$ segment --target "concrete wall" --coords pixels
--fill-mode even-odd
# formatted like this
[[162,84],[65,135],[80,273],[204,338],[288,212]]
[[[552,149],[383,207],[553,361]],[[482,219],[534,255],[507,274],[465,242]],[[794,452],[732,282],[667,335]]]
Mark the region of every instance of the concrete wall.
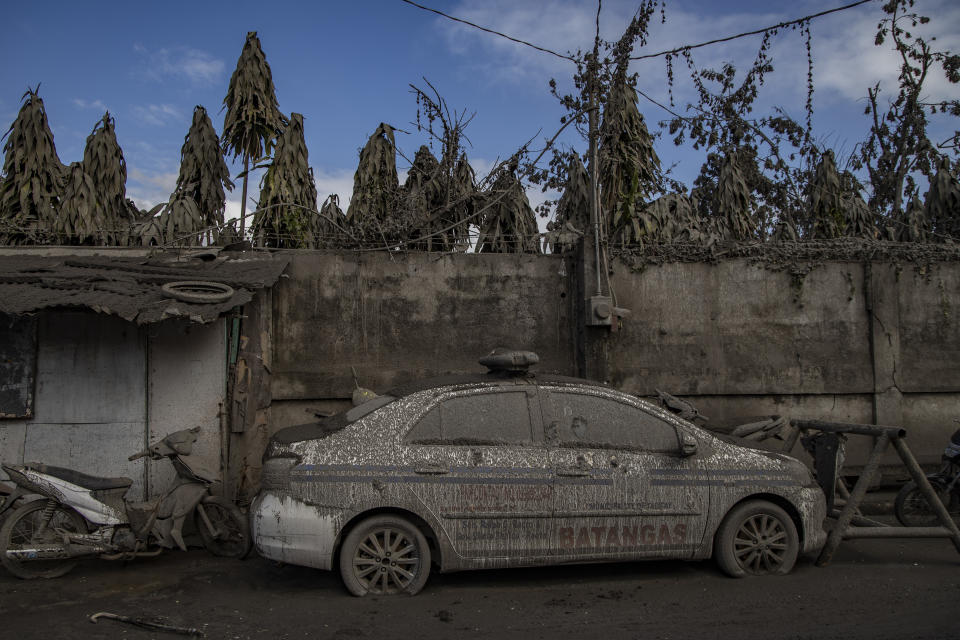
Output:
[[476,360],[498,345],[532,349],[541,356],[541,370],[570,373],[573,369],[571,302],[567,287],[569,271],[563,258],[552,256],[401,253],[333,254],[307,252],[296,255],[274,291],[272,392],[275,406],[284,401],[315,401],[349,398],[354,387],[351,366],[355,368],[360,384],[381,392],[405,380],[451,372],[482,371]]
[[200,326],[176,322],[140,327],[112,316],[85,312],[47,312],[38,315],[37,342],[38,346],[33,419],[25,420],[0,420],[0,460],[10,463],[39,462],[72,468],[95,475],[129,477],[135,481],[129,497],[141,499],[149,485],[151,496],[164,487],[172,473],[167,463],[154,463],[148,468],[143,459],[129,463],[127,456],[145,448],[147,443],[168,433],[198,425],[204,427],[197,448],[205,463],[219,469],[220,436],[217,404],[223,401],[225,384],[225,354],[223,322]]
[[[597,377],[590,364],[578,366],[577,351],[600,334],[606,356],[605,376],[612,385],[645,396],[659,389],[690,399],[721,429],[758,415],[904,425],[910,429],[909,441],[924,463],[936,462],[960,412],[960,330],[956,321],[960,308],[960,264],[942,263],[924,269],[876,263],[823,262],[801,278],[745,260],[653,265],[638,272],[616,262],[610,280],[617,306],[631,309],[619,332],[578,332],[575,264],[556,256],[304,253],[296,256],[273,294],[274,341],[272,429],[312,419],[314,412],[344,407],[353,387],[350,365],[355,366],[361,385],[381,392],[406,379],[449,372],[478,371],[477,357],[497,345],[531,349],[541,354],[541,371]],[[868,442],[849,444],[853,463]]]

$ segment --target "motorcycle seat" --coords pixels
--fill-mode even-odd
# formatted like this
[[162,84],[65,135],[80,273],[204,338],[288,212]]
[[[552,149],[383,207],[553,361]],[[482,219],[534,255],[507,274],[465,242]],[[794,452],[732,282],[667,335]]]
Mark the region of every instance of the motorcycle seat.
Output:
[[55,477],[75,485],[91,490],[104,490],[126,488],[132,485],[132,479],[124,477],[101,477],[89,475],[72,469],[37,463],[31,463],[28,467],[39,472]]

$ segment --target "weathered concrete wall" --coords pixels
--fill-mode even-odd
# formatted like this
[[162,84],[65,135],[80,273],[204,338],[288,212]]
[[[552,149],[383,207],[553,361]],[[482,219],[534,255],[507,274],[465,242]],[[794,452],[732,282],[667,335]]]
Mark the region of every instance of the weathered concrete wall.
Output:
[[185,322],[171,322],[139,327],[116,317],[93,313],[52,311],[38,314],[37,359],[34,418],[25,420],[0,420],[0,460],[10,463],[39,462],[72,468],[95,475],[130,477],[134,482],[129,497],[139,500],[148,489],[150,496],[165,488],[173,473],[167,462],[145,464],[145,459],[129,462],[126,457],[145,448],[146,444],[170,432],[199,425],[203,428],[197,452],[212,469],[219,469],[220,443],[218,408],[224,397],[225,357],[223,322],[195,326]]
[[[647,396],[659,389],[690,399],[719,427],[732,426],[752,416],[778,414],[788,417],[903,425],[910,429],[909,441],[924,463],[935,463],[960,411],[960,327],[960,263],[941,263],[920,272],[911,265],[826,261],[801,278],[744,259],[717,263],[669,263],[635,272],[617,262],[610,280],[617,306],[631,309],[620,331],[605,336],[607,381],[619,388]],[[296,256],[274,293],[273,316],[274,341],[272,429],[312,419],[314,412],[342,408],[354,387],[350,367],[355,366],[360,384],[380,392],[405,379],[452,372],[477,371],[476,357],[499,345],[537,350],[543,371],[577,375],[578,323],[574,265],[556,256],[302,253]],[[850,441],[850,459],[855,461],[867,443]]]
[[[908,441],[926,464],[936,463],[960,413],[960,327],[951,306],[960,300],[960,264],[941,263],[922,270],[907,266],[835,262],[818,265],[801,282],[786,271],[774,271],[742,259],[715,264],[667,264],[635,273],[620,265],[610,281],[619,304],[632,310],[621,331],[610,335],[610,383],[646,396],[660,389],[688,398],[717,425],[730,426],[749,416],[772,414],[837,421],[902,425],[909,429]],[[866,438],[852,438],[848,448],[850,461],[861,459],[870,445]]]
[[564,259],[554,256],[403,254],[396,253],[340,254],[304,253],[296,255],[274,291],[274,350],[272,391],[274,402],[349,398],[354,387],[351,366],[355,368],[360,384],[380,392],[408,379],[454,372],[478,371],[477,359],[499,345],[531,349],[541,355],[541,370],[569,373],[573,370],[571,300],[567,290],[568,268]]

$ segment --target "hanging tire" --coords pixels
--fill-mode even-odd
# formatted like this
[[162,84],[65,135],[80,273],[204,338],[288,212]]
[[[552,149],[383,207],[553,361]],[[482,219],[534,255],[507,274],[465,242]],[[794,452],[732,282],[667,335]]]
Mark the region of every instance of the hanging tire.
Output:
[[62,536],[57,533],[57,529],[78,533],[86,533],[86,525],[84,519],[74,511],[58,504],[50,512],[48,521],[44,522],[49,500],[37,500],[22,504],[10,513],[0,529],[0,561],[9,572],[22,579],[55,578],[64,575],[74,568],[78,560],[68,559],[23,560],[7,557],[7,551],[30,548],[37,545],[54,545],[62,543]]
[[251,549],[251,541],[247,520],[233,503],[219,496],[207,496],[197,505],[194,515],[195,525],[205,548],[214,555],[222,557],[244,558]]
[[721,570],[733,577],[743,577],[749,575],[784,575],[791,571],[799,553],[799,536],[794,521],[781,507],[763,500],[754,500],[737,505],[727,514],[716,533],[714,545],[714,556]]
[[417,594],[427,582],[431,564],[431,554],[426,538],[416,526],[402,517],[390,515],[370,517],[356,525],[346,537],[341,547],[339,561],[341,577],[347,590],[355,596],[378,595]]
[[[925,497],[916,482],[911,480],[905,484],[897,494],[894,505],[894,511],[897,519],[903,526],[914,527],[937,526],[941,524],[938,516]],[[950,507],[950,493],[942,482],[934,478],[929,478],[930,483],[935,492],[945,506]]]

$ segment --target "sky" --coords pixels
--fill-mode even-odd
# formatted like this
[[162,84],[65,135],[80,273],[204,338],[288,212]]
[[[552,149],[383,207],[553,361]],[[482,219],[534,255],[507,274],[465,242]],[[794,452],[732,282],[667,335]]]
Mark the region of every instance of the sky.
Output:
[[[304,114],[306,142],[321,202],[335,192],[346,210],[360,149],[382,121],[398,128],[397,145],[408,159],[430,138],[415,127],[417,105],[409,85],[435,85],[452,110],[475,114],[467,129],[469,159],[479,177],[531,138],[536,149],[559,128],[563,109],[549,93],[548,80],[555,78],[562,92],[572,90],[572,63],[465,26],[396,0],[283,2],[152,2],[57,1],[9,4],[1,10],[6,28],[0,47],[0,125],[4,132],[16,118],[24,91],[39,84],[60,159],[65,163],[81,160],[86,138],[107,109],[115,117],[117,134],[128,168],[127,194],[143,209],[167,200],[175,185],[182,146],[196,104],[205,106],[219,134],[223,123],[222,101],[248,31],[257,31],[272,72],[280,110]],[[882,4],[878,1],[814,20],[811,27],[814,68],[814,136],[820,145],[834,148],[842,162],[867,135],[869,122],[864,113],[866,89],[880,82],[882,97],[895,95],[898,69],[894,51],[873,45]],[[423,0],[419,3],[562,53],[591,48],[597,3],[575,0]],[[851,0],[667,0],[664,21],[654,20],[647,45],[635,55],[748,31],[846,4]],[[807,53],[798,31],[785,31],[773,41],[773,72],[761,90],[756,115],[765,115],[776,105],[801,122],[806,94]],[[917,0],[915,10],[934,19],[922,31],[942,48],[960,53],[960,4],[952,0]],[[756,56],[759,35],[694,51],[697,65],[718,67],[725,61],[745,70]],[[662,162],[689,186],[699,171],[704,155],[689,148],[676,148],[665,134],[654,143]],[[664,58],[634,62],[639,88],[660,103],[669,101]],[[637,1],[604,0],[600,20],[601,37],[616,41],[637,8]],[[678,63],[673,98],[679,112],[695,96],[688,78]],[[960,89],[936,75],[929,83],[930,99],[960,99]],[[641,97],[639,107],[652,133],[669,114]],[[587,145],[569,128],[559,141],[582,152]],[[228,218],[239,214],[240,186],[228,195]],[[534,206],[546,197],[533,187],[527,192]],[[255,175],[249,195],[255,201],[258,189]],[[398,157],[401,179],[409,162]],[[239,162],[230,164],[233,175],[240,171]]]

